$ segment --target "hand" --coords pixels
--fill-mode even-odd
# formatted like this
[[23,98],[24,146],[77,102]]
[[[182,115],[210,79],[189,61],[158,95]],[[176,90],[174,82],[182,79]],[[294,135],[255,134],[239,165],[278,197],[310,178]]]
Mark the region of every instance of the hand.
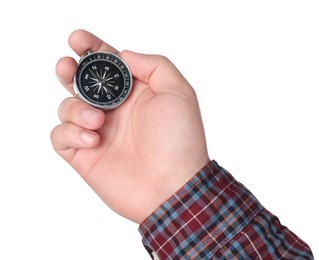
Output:
[[[64,100],[60,106],[58,114],[62,123],[54,128],[51,133],[52,144],[57,153],[71,165],[110,208],[119,214],[137,223],[143,222],[152,212],[172,195],[209,162],[203,126],[198,103],[194,90],[177,69],[167,58],[157,55],[147,55],[134,53],[130,51],[119,52],[115,49],[87,31],[77,30],[70,35],[69,42],[72,49],[81,57],[87,50],[111,52],[118,55],[127,63],[131,70],[134,78],[133,89],[128,99],[119,107],[113,110],[105,112],[94,108],[75,97],[70,97]],[[70,57],[63,57],[58,62],[56,68],[57,77],[68,91],[73,94],[73,79],[78,63]]]

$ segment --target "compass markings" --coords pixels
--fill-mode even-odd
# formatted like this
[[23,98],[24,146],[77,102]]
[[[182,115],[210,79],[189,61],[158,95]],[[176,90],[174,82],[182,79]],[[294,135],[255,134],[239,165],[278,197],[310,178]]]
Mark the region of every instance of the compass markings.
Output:
[[[132,77],[129,70],[126,65],[122,60],[110,53],[98,53],[87,56],[79,65],[78,75],[82,75],[79,82],[75,82],[78,86],[82,86],[82,90],[84,100],[86,99],[91,104],[98,107],[108,107],[113,108],[121,103],[126,99],[126,97],[130,91]],[[81,92],[81,88],[79,87],[80,92]]]

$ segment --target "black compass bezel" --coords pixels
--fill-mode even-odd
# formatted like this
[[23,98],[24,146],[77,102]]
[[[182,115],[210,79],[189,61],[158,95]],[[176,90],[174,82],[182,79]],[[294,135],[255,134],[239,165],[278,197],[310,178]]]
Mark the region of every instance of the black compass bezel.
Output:
[[[106,52],[94,52],[84,56],[80,61],[75,75],[74,83],[74,87],[75,91],[79,98],[83,100],[93,106],[98,108],[107,110],[116,108],[124,102],[128,97],[131,91],[132,85],[133,80],[131,72],[127,64],[120,58],[116,55],[112,53]],[[88,87],[88,78],[93,78],[88,76],[88,70],[94,68],[98,71],[108,67],[108,72],[112,76],[116,75],[116,78],[114,80],[114,87],[119,88],[116,90],[112,88],[112,93],[114,96],[111,95],[107,96],[107,92],[103,95],[95,93],[94,89]]]

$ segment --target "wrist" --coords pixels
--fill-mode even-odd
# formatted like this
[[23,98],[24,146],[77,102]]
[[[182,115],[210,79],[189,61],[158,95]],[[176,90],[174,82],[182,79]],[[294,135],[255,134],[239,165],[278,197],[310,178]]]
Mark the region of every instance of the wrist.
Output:
[[138,224],[140,224],[146,219],[154,213],[159,207],[182,189],[186,183],[190,180],[202,169],[210,162],[208,155],[201,158],[202,159],[198,159],[196,163],[186,163],[182,166],[178,168],[174,171],[164,175],[161,177],[157,177],[154,184],[149,189],[144,196],[140,197],[145,199],[141,201],[140,208],[140,214],[138,218],[135,222]]

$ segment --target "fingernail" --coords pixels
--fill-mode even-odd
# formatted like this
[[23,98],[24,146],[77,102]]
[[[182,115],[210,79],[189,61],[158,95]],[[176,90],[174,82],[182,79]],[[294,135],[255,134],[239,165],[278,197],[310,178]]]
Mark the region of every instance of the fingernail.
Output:
[[80,135],[80,137],[83,143],[84,142],[86,144],[90,145],[94,143],[96,139],[96,135],[92,133],[88,132],[82,132]]
[[99,111],[94,110],[94,109],[87,108],[82,110],[82,117],[86,123],[90,125],[93,124],[94,124],[99,116]]

